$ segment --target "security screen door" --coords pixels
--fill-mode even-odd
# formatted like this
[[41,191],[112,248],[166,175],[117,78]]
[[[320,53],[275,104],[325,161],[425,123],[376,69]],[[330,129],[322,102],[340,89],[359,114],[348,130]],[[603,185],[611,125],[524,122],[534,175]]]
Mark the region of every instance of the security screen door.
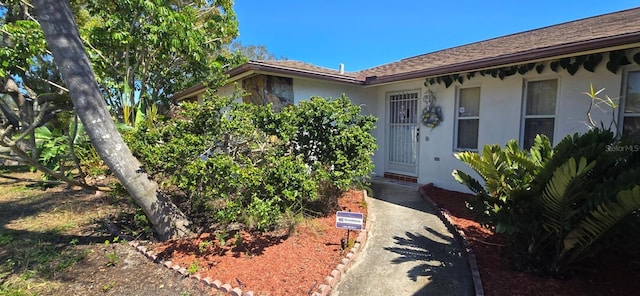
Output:
[[387,172],[401,174],[411,176],[417,176],[419,128],[418,109],[418,92],[403,92],[401,93],[392,93],[388,95],[388,107],[389,112],[388,129],[389,132],[388,143]]

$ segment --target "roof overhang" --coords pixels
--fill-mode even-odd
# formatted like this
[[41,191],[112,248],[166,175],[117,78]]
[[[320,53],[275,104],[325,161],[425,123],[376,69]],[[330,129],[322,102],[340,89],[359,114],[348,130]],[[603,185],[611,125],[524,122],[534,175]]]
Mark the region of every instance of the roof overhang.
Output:
[[283,67],[275,65],[262,63],[255,61],[251,61],[226,72],[229,76],[229,82],[237,81],[238,80],[251,75],[260,73],[282,75],[292,77],[301,77],[329,81],[352,84],[362,85],[365,83],[364,80],[344,75],[335,75],[327,73],[321,73],[307,70],[288,67]]
[[375,76],[367,77],[365,84],[370,85],[382,84],[406,80],[444,75],[493,68],[506,65],[545,60],[567,56],[574,56],[578,53],[585,53],[637,47],[640,46],[640,32],[634,32],[634,33],[567,44],[552,47],[536,49],[512,54],[498,56],[466,62],[421,70],[378,77]]
[[204,93],[208,90],[204,83],[199,83],[195,85],[181,91],[175,94],[169,98],[173,103],[176,103],[183,100],[188,97],[196,96]]

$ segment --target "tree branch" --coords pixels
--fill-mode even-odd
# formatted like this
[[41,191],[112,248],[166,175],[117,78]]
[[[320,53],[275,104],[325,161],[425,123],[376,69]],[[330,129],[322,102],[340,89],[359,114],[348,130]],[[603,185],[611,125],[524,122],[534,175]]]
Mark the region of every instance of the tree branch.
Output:
[[[35,78],[44,82],[61,90],[65,92],[69,92],[70,91],[66,88],[49,80],[45,79],[41,77],[37,76]],[[24,68],[20,66],[15,66],[19,69],[26,72],[28,71]]]
[[16,144],[10,145],[4,141],[0,141],[0,145],[8,147],[21,159],[23,160],[22,162],[30,165],[34,167],[38,170],[54,178],[62,181],[70,185],[75,186],[79,186],[91,190],[98,190],[97,186],[92,186],[85,183],[70,179],[63,174],[50,169],[34,160],[26,152],[15,145]]
[[2,174],[0,174],[0,178],[3,178],[17,181],[18,182],[25,182],[36,183],[55,184],[57,185],[62,184],[66,184],[66,182],[58,180],[42,180],[27,178],[20,178]]

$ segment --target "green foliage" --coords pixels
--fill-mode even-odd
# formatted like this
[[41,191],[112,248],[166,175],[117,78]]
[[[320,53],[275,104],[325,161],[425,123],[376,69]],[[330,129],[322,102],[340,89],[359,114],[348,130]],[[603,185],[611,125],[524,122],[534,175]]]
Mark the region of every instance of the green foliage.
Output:
[[319,174],[324,174],[323,178],[327,178],[331,183],[341,189],[346,189],[361,177],[368,176],[373,169],[373,164],[370,159],[376,149],[375,138],[369,133],[373,130],[376,117],[361,115],[360,107],[352,104],[345,95],[333,100],[328,100],[318,97],[313,97],[309,100],[301,102],[296,106],[285,108],[281,113],[272,113],[267,109],[258,123],[267,133],[274,135],[286,142],[287,148],[293,151],[295,155],[301,156],[304,162]]
[[50,131],[45,125],[36,129],[35,132],[36,142],[40,157],[39,161],[44,165],[56,171],[68,171],[64,168],[69,166],[70,156],[70,148],[67,137],[58,130]]
[[118,255],[114,249],[113,251],[105,253],[105,256],[107,260],[107,263],[105,264],[107,267],[111,267],[115,266],[119,263],[120,259]]
[[251,229],[266,230],[276,227],[286,211],[303,212],[316,201],[322,183],[343,189],[369,175],[372,169],[371,156],[375,148],[375,141],[369,133],[373,128],[374,118],[360,115],[359,107],[351,105],[346,96],[330,102],[319,98],[286,108],[280,113],[274,113],[269,107],[232,103],[229,98],[212,97],[199,104],[184,103],[180,119],[171,120],[157,127],[143,125],[137,130],[125,133],[125,138],[132,150],[143,162],[146,169],[160,179],[177,186],[186,195],[185,209],[196,223],[202,225],[223,225],[239,222]]
[[542,225],[546,231],[556,233],[562,233],[567,229],[572,228],[571,221],[573,213],[572,208],[579,199],[583,199],[583,195],[588,193],[583,191],[583,176],[591,170],[595,165],[595,161],[588,163],[585,157],[581,157],[578,163],[575,158],[571,158],[560,166],[556,168],[551,178],[545,185],[540,198],[540,202],[545,223]]
[[261,45],[251,45],[253,44],[245,45],[240,42],[240,41],[236,40],[229,45],[229,52],[238,52],[244,57],[248,60],[286,60],[286,58],[280,57],[281,58],[276,57],[273,53],[269,52],[265,46]]
[[[593,119],[591,112],[595,107],[600,108],[599,104],[600,105],[604,104],[611,109],[611,120],[608,127],[606,129],[610,130],[614,127],[618,126],[615,109],[619,107],[616,99],[613,99],[608,96],[604,98],[599,97],[600,93],[602,93],[605,89],[603,88],[596,91],[593,85],[594,84],[590,84],[590,88],[588,92],[582,93],[590,98],[590,103],[587,112],[588,123],[591,128],[597,128],[599,127]],[[600,128],[605,129],[603,121]]]
[[197,260],[194,260],[190,265],[187,271],[189,274],[193,274],[197,273],[200,269],[199,265]]
[[2,246],[7,245],[13,241],[14,237],[10,234],[8,234],[0,233],[0,246]]
[[457,181],[465,185],[476,194],[476,198],[467,201],[469,208],[476,213],[481,222],[487,227],[495,227],[498,232],[510,232],[514,231],[510,218],[510,214],[502,211],[509,211],[511,206],[510,198],[515,192],[527,190],[535,175],[539,170],[541,164],[553,155],[549,139],[544,135],[538,135],[528,153],[519,148],[517,141],[511,140],[507,143],[504,149],[497,145],[486,145],[480,154],[472,152],[465,152],[457,153],[455,157],[467,164],[481,176],[482,183],[460,170],[455,170],[452,174]]
[[229,233],[226,231],[220,231],[215,234],[216,239],[217,239],[220,246],[226,246],[227,244],[227,240],[229,236]]
[[[176,1],[130,0],[104,1],[89,0],[85,1],[71,1],[74,16],[102,92],[117,119],[125,119],[130,126],[141,120],[147,120],[147,126],[152,126],[161,110],[171,95],[192,85],[206,80],[212,89],[226,81],[224,71],[241,60],[242,56],[222,50],[238,35],[237,24],[232,1]],[[55,122],[72,112],[60,112],[73,109],[64,84],[47,47],[43,32],[33,16],[37,15],[29,1],[8,0],[0,2],[0,29],[3,35],[0,51],[0,76],[4,82],[6,96],[0,101],[0,116],[10,120],[3,120],[1,129],[8,131],[0,141],[10,144],[13,136],[29,130],[29,125],[39,126],[50,121]],[[38,157],[34,151],[25,160],[27,153],[20,154],[17,160],[31,164],[47,173],[47,167],[64,170],[65,161],[59,161],[62,156],[74,158],[77,154],[81,164],[74,167],[76,171],[81,167],[91,174],[104,174],[108,172],[88,141],[81,142],[78,151],[63,144],[64,136],[68,134],[65,125],[46,124],[54,135],[44,146],[46,167],[37,165]],[[34,150],[34,145],[25,141],[20,149]],[[76,174],[84,178],[83,171]],[[48,173],[61,179],[60,175]],[[2,148],[2,154],[9,150]],[[67,182],[74,183],[70,177]]]
[[115,287],[116,282],[114,281],[112,281],[108,284],[106,284],[102,286],[103,292],[107,292],[114,287]]
[[201,241],[199,245],[199,251],[200,253],[204,253],[207,249],[208,248],[214,244],[210,241]]
[[477,194],[471,203],[471,209],[485,217],[488,225],[494,225],[496,231],[507,234],[514,265],[518,268],[542,273],[561,274],[574,267],[577,262],[605,250],[629,244],[636,245],[638,241],[635,235],[629,235],[640,223],[637,213],[640,205],[640,153],[638,144],[617,140],[612,131],[595,128],[582,135],[568,135],[551,150],[545,138],[538,138],[528,154],[524,151],[517,151],[517,145],[511,140],[504,149],[494,145],[485,147],[482,156],[468,152],[457,154],[458,158],[475,170],[483,179],[483,183],[460,171],[454,171],[454,177]]
[[109,103],[117,108],[113,111],[118,111],[126,103],[121,100],[127,98],[148,103],[157,102],[167,102],[168,97],[177,92],[202,81],[209,81],[213,87],[224,80],[225,66],[235,57],[222,52],[223,47],[238,35],[237,22],[231,1],[170,1],[128,0],[106,1],[90,0],[77,9],[76,15],[85,14],[79,23],[80,34],[88,45],[87,49],[99,82]]
[[44,56],[46,52],[46,44],[43,33],[38,24],[32,20],[16,20],[18,21],[1,24],[0,29],[4,36],[8,46],[0,46],[0,79],[9,75],[23,73],[31,66],[35,65],[37,61],[36,57]]
[[144,236],[145,237],[152,237],[153,235],[152,225],[146,215],[141,208],[138,207],[134,216],[134,224],[138,230],[139,228],[142,233],[140,234]]
[[243,245],[244,241],[242,236],[240,232],[236,232],[235,236],[234,234],[234,240],[235,238],[234,244],[236,248],[240,248],[244,246]]

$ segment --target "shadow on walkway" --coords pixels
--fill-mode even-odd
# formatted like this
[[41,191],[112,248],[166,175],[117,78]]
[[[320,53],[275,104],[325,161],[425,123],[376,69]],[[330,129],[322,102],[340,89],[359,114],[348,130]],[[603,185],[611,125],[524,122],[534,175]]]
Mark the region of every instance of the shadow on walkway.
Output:
[[374,179],[371,186],[375,195],[367,200],[368,208],[369,237],[361,255],[357,259],[352,268],[347,271],[345,277],[335,289],[333,295],[454,295],[465,296],[474,294],[471,274],[461,245],[452,232],[438,217],[437,210],[420,197],[418,191],[419,184],[393,182],[385,179],[378,180]]
[[466,269],[466,266],[458,266],[466,263],[463,253],[457,246],[454,238],[443,235],[427,226],[423,228],[429,235],[424,235],[419,233],[405,232],[404,237],[396,236],[392,237],[395,241],[393,247],[385,247],[384,249],[399,255],[391,261],[394,264],[412,263],[413,267],[407,271],[407,277],[415,282],[421,277],[428,277],[429,283],[423,286],[420,290],[416,291],[413,295],[438,295],[445,291],[453,292],[453,295],[464,295],[470,292],[466,283],[454,280],[460,276],[460,269]]

